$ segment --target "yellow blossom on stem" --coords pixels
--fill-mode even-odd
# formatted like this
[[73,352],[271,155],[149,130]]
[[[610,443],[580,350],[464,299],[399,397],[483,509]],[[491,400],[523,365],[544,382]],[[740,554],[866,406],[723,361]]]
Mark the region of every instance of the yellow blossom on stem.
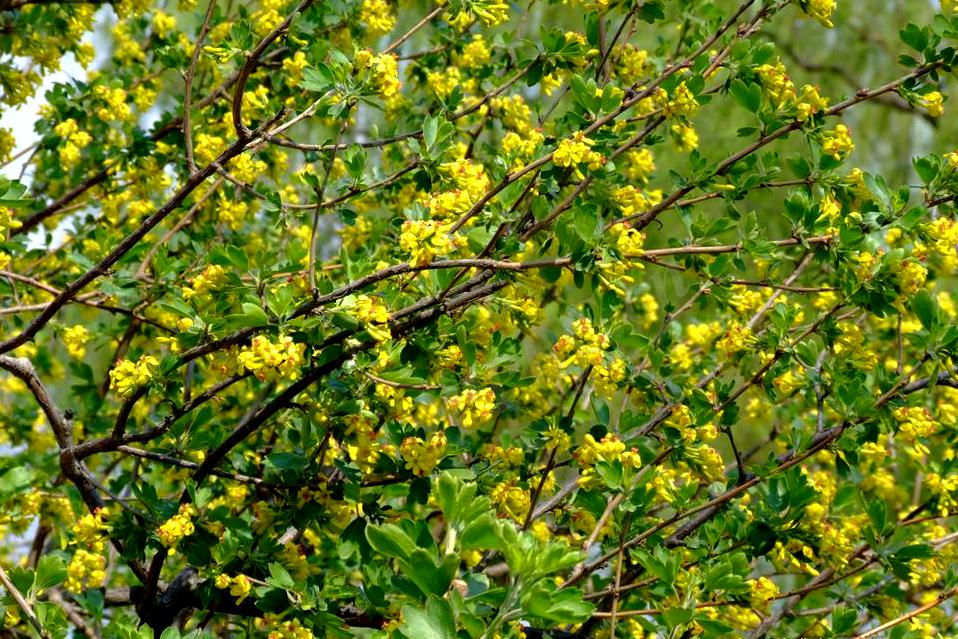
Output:
[[282,335],[274,342],[264,335],[256,335],[250,345],[241,349],[237,357],[238,363],[246,370],[253,373],[260,380],[266,379],[271,372],[276,372],[281,376],[292,380],[304,363],[305,344],[294,342],[290,336]]
[[72,357],[80,359],[83,358],[86,352],[85,345],[90,339],[90,335],[88,329],[82,325],[74,325],[65,330],[62,335],[63,342],[67,349],[68,354]]
[[367,31],[372,35],[380,35],[388,33],[394,28],[396,20],[392,10],[388,3],[384,0],[363,0],[360,9],[360,21],[367,25]]
[[125,360],[116,364],[110,372],[111,385],[120,397],[128,397],[138,388],[149,382],[155,376],[155,368],[160,364],[154,356],[142,355],[136,362]]
[[580,131],[575,133],[571,138],[562,139],[554,152],[553,160],[556,165],[566,167],[575,167],[583,163],[588,164],[589,168],[593,170],[598,169],[604,161],[602,155],[590,149],[595,143]]
[[938,117],[942,115],[944,111],[943,102],[944,104],[944,96],[938,91],[932,91],[920,96],[919,101],[920,105],[925,108],[929,115],[933,117]]
[[157,535],[163,545],[169,548],[175,548],[182,539],[194,534],[195,528],[192,518],[196,515],[196,510],[192,505],[186,504],[182,504],[179,508],[179,512],[165,522],[157,530]]
[[799,6],[804,13],[817,21],[827,28],[832,28],[834,25],[831,19],[837,5],[836,0],[801,0]]
[[436,432],[427,440],[417,437],[408,437],[404,439],[400,447],[400,453],[405,461],[405,467],[418,476],[425,476],[431,473],[442,458],[446,448],[447,440],[444,432]]
[[840,161],[854,150],[854,144],[849,129],[843,124],[839,124],[831,131],[825,132],[821,139],[822,148],[825,154],[832,156],[834,159]]
[[479,390],[468,389],[459,394],[449,398],[446,403],[448,408],[460,413],[462,426],[466,428],[474,428],[479,426],[490,419],[495,408],[495,392],[490,388],[484,388]]

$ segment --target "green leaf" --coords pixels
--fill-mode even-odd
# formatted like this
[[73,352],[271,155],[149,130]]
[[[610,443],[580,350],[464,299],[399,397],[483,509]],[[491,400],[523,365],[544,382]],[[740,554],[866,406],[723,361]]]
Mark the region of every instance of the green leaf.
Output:
[[0,504],[2,504],[13,495],[28,486],[34,480],[35,474],[31,468],[22,466],[17,466],[0,475]]
[[372,548],[383,555],[404,559],[410,557],[417,547],[413,539],[408,536],[406,532],[394,524],[383,524],[376,526],[367,526],[365,533],[367,540]]
[[287,590],[296,590],[296,583],[286,569],[281,565],[277,563],[269,563],[269,567],[270,578],[266,580],[268,584]]
[[432,596],[428,601],[424,610],[408,606],[403,606],[402,611],[404,622],[398,630],[408,639],[456,639],[456,625],[452,610],[448,602]]
[[[403,575],[409,579],[426,595],[443,596],[447,591],[455,573],[450,573],[444,565],[437,565],[434,553],[420,548],[415,548],[406,559],[401,560],[400,565]],[[454,555],[448,556],[455,561],[458,567],[458,558]]]
[[583,600],[581,591],[575,588],[567,588],[559,590],[557,585],[552,580],[544,579],[534,584],[531,588],[527,589],[522,599],[523,609],[531,615],[547,621],[551,624],[572,624],[584,621],[590,617],[595,609],[593,605]]
[[59,555],[44,555],[39,561],[37,567],[34,585],[37,590],[43,590],[57,585],[63,582],[67,576],[66,566],[64,561]]
[[915,295],[912,300],[911,305],[913,311],[923,326],[930,331],[938,324],[938,310],[936,302],[930,293],[925,289],[921,289]]
[[761,107],[762,101],[762,94],[761,87],[756,84],[745,84],[741,79],[734,79],[729,86],[729,93],[735,101],[749,111],[753,113],[757,112]]

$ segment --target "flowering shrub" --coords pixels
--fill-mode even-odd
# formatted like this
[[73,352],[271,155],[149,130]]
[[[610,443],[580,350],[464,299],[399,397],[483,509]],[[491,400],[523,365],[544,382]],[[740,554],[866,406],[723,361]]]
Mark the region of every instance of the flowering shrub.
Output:
[[[510,4],[502,0],[289,0],[82,3],[0,0],[0,110],[39,103],[33,127],[0,128],[0,585],[0,635],[19,636],[435,639],[954,636],[958,631],[958,536],[951,530],[958,511],[958,219],[958,149],[949,104],[958,35],[958,3],[839,3],[834,0],[574,0]],[[86,69],[83,80],[55,75],[66,60]]]

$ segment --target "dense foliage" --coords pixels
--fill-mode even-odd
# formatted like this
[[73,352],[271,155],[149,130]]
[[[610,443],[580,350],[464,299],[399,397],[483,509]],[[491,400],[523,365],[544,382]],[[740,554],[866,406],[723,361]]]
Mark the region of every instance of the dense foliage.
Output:
[[86,67],[84,79],[49,82],[32,130],[0,133],[0,451],[0,634],[14,636],[472,639],[558,637],[939,637],[958,633],[958,533],[951,532],[958,509],[958,305],[953,286],[958,263],[958,156],[946,104],[958,36],[958,1],[836,4],[835,0],[594,0],[543,1],[297,0],[78,3],[52,0],[0,0],[0,109],[30,100],[66,59]]

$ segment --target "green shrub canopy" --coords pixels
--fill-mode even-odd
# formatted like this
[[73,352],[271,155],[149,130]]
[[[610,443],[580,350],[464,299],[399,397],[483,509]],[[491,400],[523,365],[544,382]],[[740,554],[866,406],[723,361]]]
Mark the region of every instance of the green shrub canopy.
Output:
[[52,0],[0,0],[0,111],[14,124],[0,134],[0,474],[0,576],[3,637],[218,637],[431,639],[955,636],[958,398],[956,273],[958,153],[945,95],[953,80],[958,2],[838,3],[834,0],[574,0],[510,4],[502,0],[283,0],[78,3]]

